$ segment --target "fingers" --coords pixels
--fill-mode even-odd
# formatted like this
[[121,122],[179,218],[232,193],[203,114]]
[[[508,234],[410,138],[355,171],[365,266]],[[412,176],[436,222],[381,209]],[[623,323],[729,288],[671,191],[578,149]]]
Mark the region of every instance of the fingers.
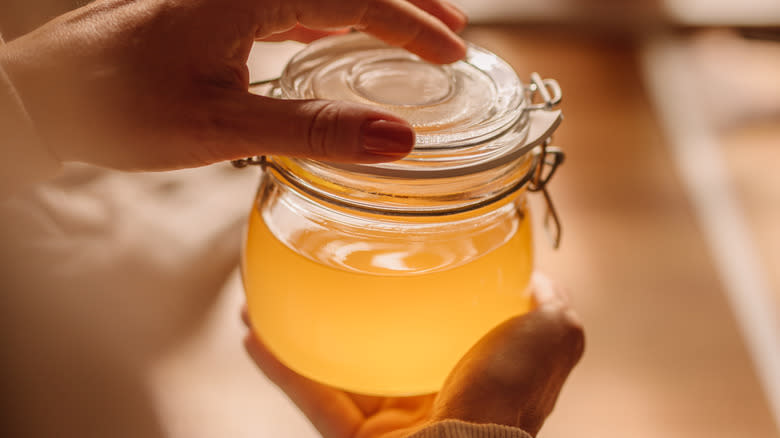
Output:
[[216,102],[209,102],[213,131],[208,134],[215,143],[221,139],[221,143],[209,149],[215,155],[208,159],[213,162],[263,154],[305,157],[328,161],[373,163],[400,159],[411,151],[415,140],[415,133],[409,124],[400,118],[367,106],[353,103],[315,100],[278,100],[231,90],[224,90],[225,96]]
[[584,346],[584,337],[581,325],[561,294],[545,278],[537,278],[535,283],[538,308],[529,314],[511,319],[497,327],[479,341],[460,362],[448,379],[436,403],[435,417],[439,419],[453,418],[480,423],[492,423],[520,427],[535,436],[552,410],[559,393],[568,375],[581,357]]
[[[263,373],[289,397],[307,417],[324,438],[345,438],[352,437],[365,418],[362,413],[346,393],[308,379],[296,373],[285,366],[259,341],[251,331],[244,338],[244,345],[247,352]],[[241,318],[245,318],[244,311]]]
[[386,399],[382,397],[351,393],[347,393],[354,403],[361,411],[365,417],[370,417],[381,409]]
[[312,29],[330,29],[350,26],[375,36],[392,45],[403,47],[431,62],[440,63],[450,63],[465,57],[466,46],[452,29],[460,30],[465,24],[465,17],[450,5],[442,0],[418,0],[419,6],[404,0],[296,0],[293,7],[279,7],[289,15],[281,19],[262,12],[257,15],[273,22],[259,23],[258,38],[264,38],[276,32],[287,30],[284,26],[297,23]]
[[262,38],[262,41],[270,42],[285,41],[296,41],[304,43],[308,43],[327,36],[344,34],[350,31],[347,28],[334,30],[324,30],[310,29],[300,25],[297,25],[289,30],[272,34],[266,37]]
[[447,1],[427,0],[407,0],[412,4],[440,20],[449,28],[454,32],[461,32],[468,22],[468,19],[465,13],[455,5]]
[[[373,35],[389,43],[406,49],[431,62],[438,63],[449,63],[465,57],[466,46],[459,37],[439,19],[411,4],[403,1],[377,0],[369,0],[366,5],[358,22],[354,24],[355,28]],[[431,0],[430,3],[439,3],[435,0]]]

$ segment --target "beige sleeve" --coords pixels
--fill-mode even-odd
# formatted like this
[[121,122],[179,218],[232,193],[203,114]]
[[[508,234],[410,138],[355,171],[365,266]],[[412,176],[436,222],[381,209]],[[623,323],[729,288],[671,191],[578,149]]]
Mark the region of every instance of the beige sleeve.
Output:
[[[23,103],[6,73],[0,63],[0,199],[14,193],[22,188],[44,180],[56,174],[61,166],[61,162],[42,142],[36,132],[33,124],[26,111]],[[5,44],[0,34],[0,52]]]
[[434,423],[406,438],[533,438],[531,435],[521,429],[513,427],[493,424],[478,424],[455,420],[447,420]]

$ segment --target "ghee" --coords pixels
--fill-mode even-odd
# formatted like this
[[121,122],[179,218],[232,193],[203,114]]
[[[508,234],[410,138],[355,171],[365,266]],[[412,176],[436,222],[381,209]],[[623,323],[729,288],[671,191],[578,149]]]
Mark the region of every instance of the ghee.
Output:
[[[438,239],[413,245],[408,241],[393,245],[386,240],[332,233],[325,228],[300,232],[288,242],[294,250],[278,240],[267,227],[256,205],[251,212],[242,263],[243,277],[251,320],[257,334],[280,360],[301,375],[351,392],[390,396],[405,396],[436,392],[456,363],[481,336],[502,321],[530,309],[530,297],[526,290],[532,268],[532,246],[530,222],[523,209],[509,211],[480,232],[462,233],[460,238]],[[338,258],[344,260],[342,266],[333,266],[334,242],[339,244]],[[437,270],[444,258],[456,267]],[[487,247],[494,247],[485,254],[480,251]],[[461,258],[455,264],[451,257]],[[300,254],[303,248],[309,257]]]

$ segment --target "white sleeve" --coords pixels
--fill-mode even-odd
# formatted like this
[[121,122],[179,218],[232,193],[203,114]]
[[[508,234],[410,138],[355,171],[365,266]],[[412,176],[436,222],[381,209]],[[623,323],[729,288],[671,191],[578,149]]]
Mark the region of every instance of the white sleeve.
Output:
[[[24,187],[44,180],[56,174],[61,166],[61,162],[47,147],[39,137],[20,97],[0,62],[0,200]],[[5,44],[0,34],[0,52]]]
[[529,434],[521,429],[513,427],[493,424],[480,424],[472,423],[456,420],[446,420],[434,423],[420,430],[406,438],[534,438]]

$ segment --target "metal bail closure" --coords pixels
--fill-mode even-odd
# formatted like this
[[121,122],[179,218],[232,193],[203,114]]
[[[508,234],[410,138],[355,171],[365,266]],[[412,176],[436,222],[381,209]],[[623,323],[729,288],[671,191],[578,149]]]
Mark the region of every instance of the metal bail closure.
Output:
[[[547,184],[559,166],[563,163],[565,155],[561,149],[550,145],[551,137],[547,137],[533,152],[537,155],[536,166],[533,170],[534,174],[529,184],[528,190],[532,192],[541,192],[545,200],[546,208],[545,216],[543,225],[553,248],[557,249],[560,245],[562,230],[562,226],[551,197],[547,188]],[[558,83],[553,79],[543,79],[539,74],[534,72],[531,76],[527,91],[531,103],[527,109],[529,111],[552,111],[562,101],[562,92]],[[541,96],[541,102],[533,104],[535,95]]]
[[[531,99],[531,103],[527,109],[528,111],[543,110],[549,111],[559,105],[562,99],[562,91],[557,81],[553,79],[544,79],[537,73],[535,72],[530,75],[530,82],[527,88]],[[538,93],[543,101],[539,103],[533,103],[533,96]]]
[[528,190],[532,192],[541,192],[545,200],[546,210],[544,221],[544,227],[553,248],[558,249],[561,240],[562,228],[560,220],[547,187],[548,183],[559,166],[563,163],[565,155],[560,148],[553,146],[548,146],[550,140],[549,138],[533,152],[537,155],[537,164],[535,169],[535,173],[529,184]]
[[234,160],[231,161],[231,164],[236,168],[242,168],[246,167],[250,165],[257,165],[261,166],[264,171],[268,164],[266,156],[262,156],[256,156]]

